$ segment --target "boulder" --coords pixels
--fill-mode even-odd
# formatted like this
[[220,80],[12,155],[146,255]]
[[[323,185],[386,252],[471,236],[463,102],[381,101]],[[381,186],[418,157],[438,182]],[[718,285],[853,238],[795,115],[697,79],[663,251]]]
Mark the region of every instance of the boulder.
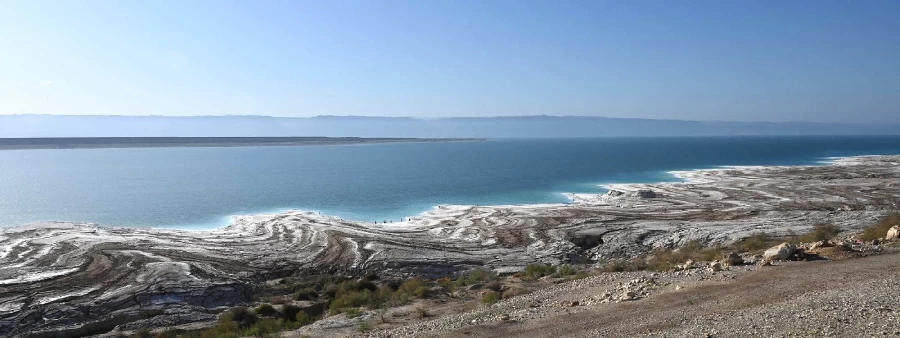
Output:
[[609,190],[607,193],[608,196],[615,197],[624,195],[625,194],[621,191],[615,190]]
[[885,239],[888,240],[895,240],[899,238],[900,238],[900,225],[896,225],[888,229]]
[[635,197],[643,199],[656,198],[657,194],[653,191],[648,189],[639,189],[639,190],[629,193],[629,197]]
[[810,250],[814,250],[820,248],[833,246],[833,244],[829,241],[817,241],[819,242],[812,243],[809,247]]
[[716,272],[721,271],[723,267],[722,267],[721,263],[717,261],[713,261],[712,263],[711,261],[708,267],[708,268],[710,272]]
[[734,252],[725,253],[722,262],[727,266],[735,266],[743,264],[744,262],[743,258],[741,256]]
[[764,252],[763,256],[764,260],[770,261],[773,260],[785,260],[789,258],[796,252],[797,248],[794,244],[787,243],[783,243],[779,245],[768,249]]

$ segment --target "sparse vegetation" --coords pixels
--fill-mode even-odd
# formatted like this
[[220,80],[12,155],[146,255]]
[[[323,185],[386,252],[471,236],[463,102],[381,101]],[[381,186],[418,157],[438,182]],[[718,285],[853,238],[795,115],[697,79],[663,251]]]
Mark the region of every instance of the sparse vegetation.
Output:
[[491,305],[497,302],[501,299],[501,295],[499,292],[491,291],[487,291],[482,297],[482,303],[483,303],[487,305]]
[[272,316],[276,314],[277,312],[272,305],[265,303],[263,304],[262,304],[254,310],[254,313],[258,316]]
[[293,297],[294,299],[299,301],[316,299],[318,296],[318,294],[314,289],[310,288],[305,288],[295,292]]
[[604,271],[611,272],[638,271],[643,270],[666,271],[673,269],[689,260],[696,261],[710,261],[720,259],[725,248],[720,246],[708,247],[697,241],[691,241],[685,245],[674,250],[668,249],[660,249],[654,250],[647,258],[636,258],[628,260],[617,260],[610,263],[605,266]]
[[900,213],[891,213],[885,217],[875,224],[865,229],[858,237],[861,240],[869,241],[886,237],[887,232],[892,226],[900,224]]
[[359,308],[348,308],[343,310],[343,312],[347,318],[353,318],[361,316],[364,312]]
[[524,280],[535,280],[545,276],[550,276],[556,273],[556,267],[550,265],[542,264],[530,264],[526,266],[525,271],[523,277]]
[[575,275],[579,272],[576,269],[571,266],[566,264],[559,267],[554,275],[560,277],[571,276]]
[[721,257],[723,252],[723,248],[718,246],[714,247],[707,247],[697,241],[691,241],[684,246],[675,250],[657,250],[650,255],[646,260],[645,268],[650,270],[661,271],[673,270],[677,265],[681,265],[689,260],[698,261],[710,261],[715,260]]
[[467,273],[462,274],[456,279],[455,284],[458,286],[464,286],[488,282],[497,280],[498,276],[493,272],[482,269],[475,269]]
[[764,249],[768,247],[768,236],[763,232],[757,232],[752,234],[743,240],[740,246],[743,251],[753,251],[760,250]]
[[831,224],[822,223],[820,224],[816,224],[810,232],[800,237],[800,242],[809,242],[826,241],[831,239],[838,235],[841,231],[839,228]]

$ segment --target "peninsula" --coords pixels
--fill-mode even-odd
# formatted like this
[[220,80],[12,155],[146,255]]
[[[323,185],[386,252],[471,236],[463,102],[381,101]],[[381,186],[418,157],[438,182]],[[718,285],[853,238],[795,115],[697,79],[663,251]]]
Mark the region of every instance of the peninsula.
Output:
[[96,148],[148,148],[171,147],[245,147],[278,146],[338,145],[366,144],[387,143],[442,142],[467,141],[479,141],[484,139],[466,138],[371,138],[349,137],[75,137],[71,138],[0,138],[0,150],[31,149],[63,149]]

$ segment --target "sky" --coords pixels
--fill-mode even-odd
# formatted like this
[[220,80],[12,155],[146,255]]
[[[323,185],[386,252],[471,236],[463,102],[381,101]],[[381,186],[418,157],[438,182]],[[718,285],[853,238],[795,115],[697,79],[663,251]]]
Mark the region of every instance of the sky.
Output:
[[506,0],[238,1],[220,0],[82,1],[6,0],[0,6],[0,114],[161,115],[249,115],[294,116],[339,115],[439,117],[459,116],[564,115],[739,121],[895,122],[900,112],[900,1],[763,0],[759,1],[563,1]]

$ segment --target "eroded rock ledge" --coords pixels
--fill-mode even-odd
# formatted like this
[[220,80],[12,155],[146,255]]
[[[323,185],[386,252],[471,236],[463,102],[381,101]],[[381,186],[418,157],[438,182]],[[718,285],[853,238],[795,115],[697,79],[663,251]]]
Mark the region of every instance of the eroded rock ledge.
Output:
[[106,332],[118,325],[158,327],[213,319],[222,308],[250,302],[255,285],[265,280],[302,273],[350,273],[377,270],[381,275],[446,275],[481,265],[500,271],[511,271],[533,262],[559,263],[574,260],[593,260],[640,255],[656,247],[674,247],[695,240],[713,244],[734,242],[755,231],[784,236],[790,231],[802,233],[816,223],[829,222],[847,230],[863,228],[889,212],[900,209],[900,156],[847,157],[827,166],[775,167],[738,167],[677,173],[686,183],[616,185],[605,195],[571,194],[572,204],[485,207],[443,206],[405,222],[375,225],[305,212],[238,217],[230,227],[212,231],[188,231],[102,227],[90,224],[44,223],[0,230],[0,336],[56,336],[55,332],[77,335]]

